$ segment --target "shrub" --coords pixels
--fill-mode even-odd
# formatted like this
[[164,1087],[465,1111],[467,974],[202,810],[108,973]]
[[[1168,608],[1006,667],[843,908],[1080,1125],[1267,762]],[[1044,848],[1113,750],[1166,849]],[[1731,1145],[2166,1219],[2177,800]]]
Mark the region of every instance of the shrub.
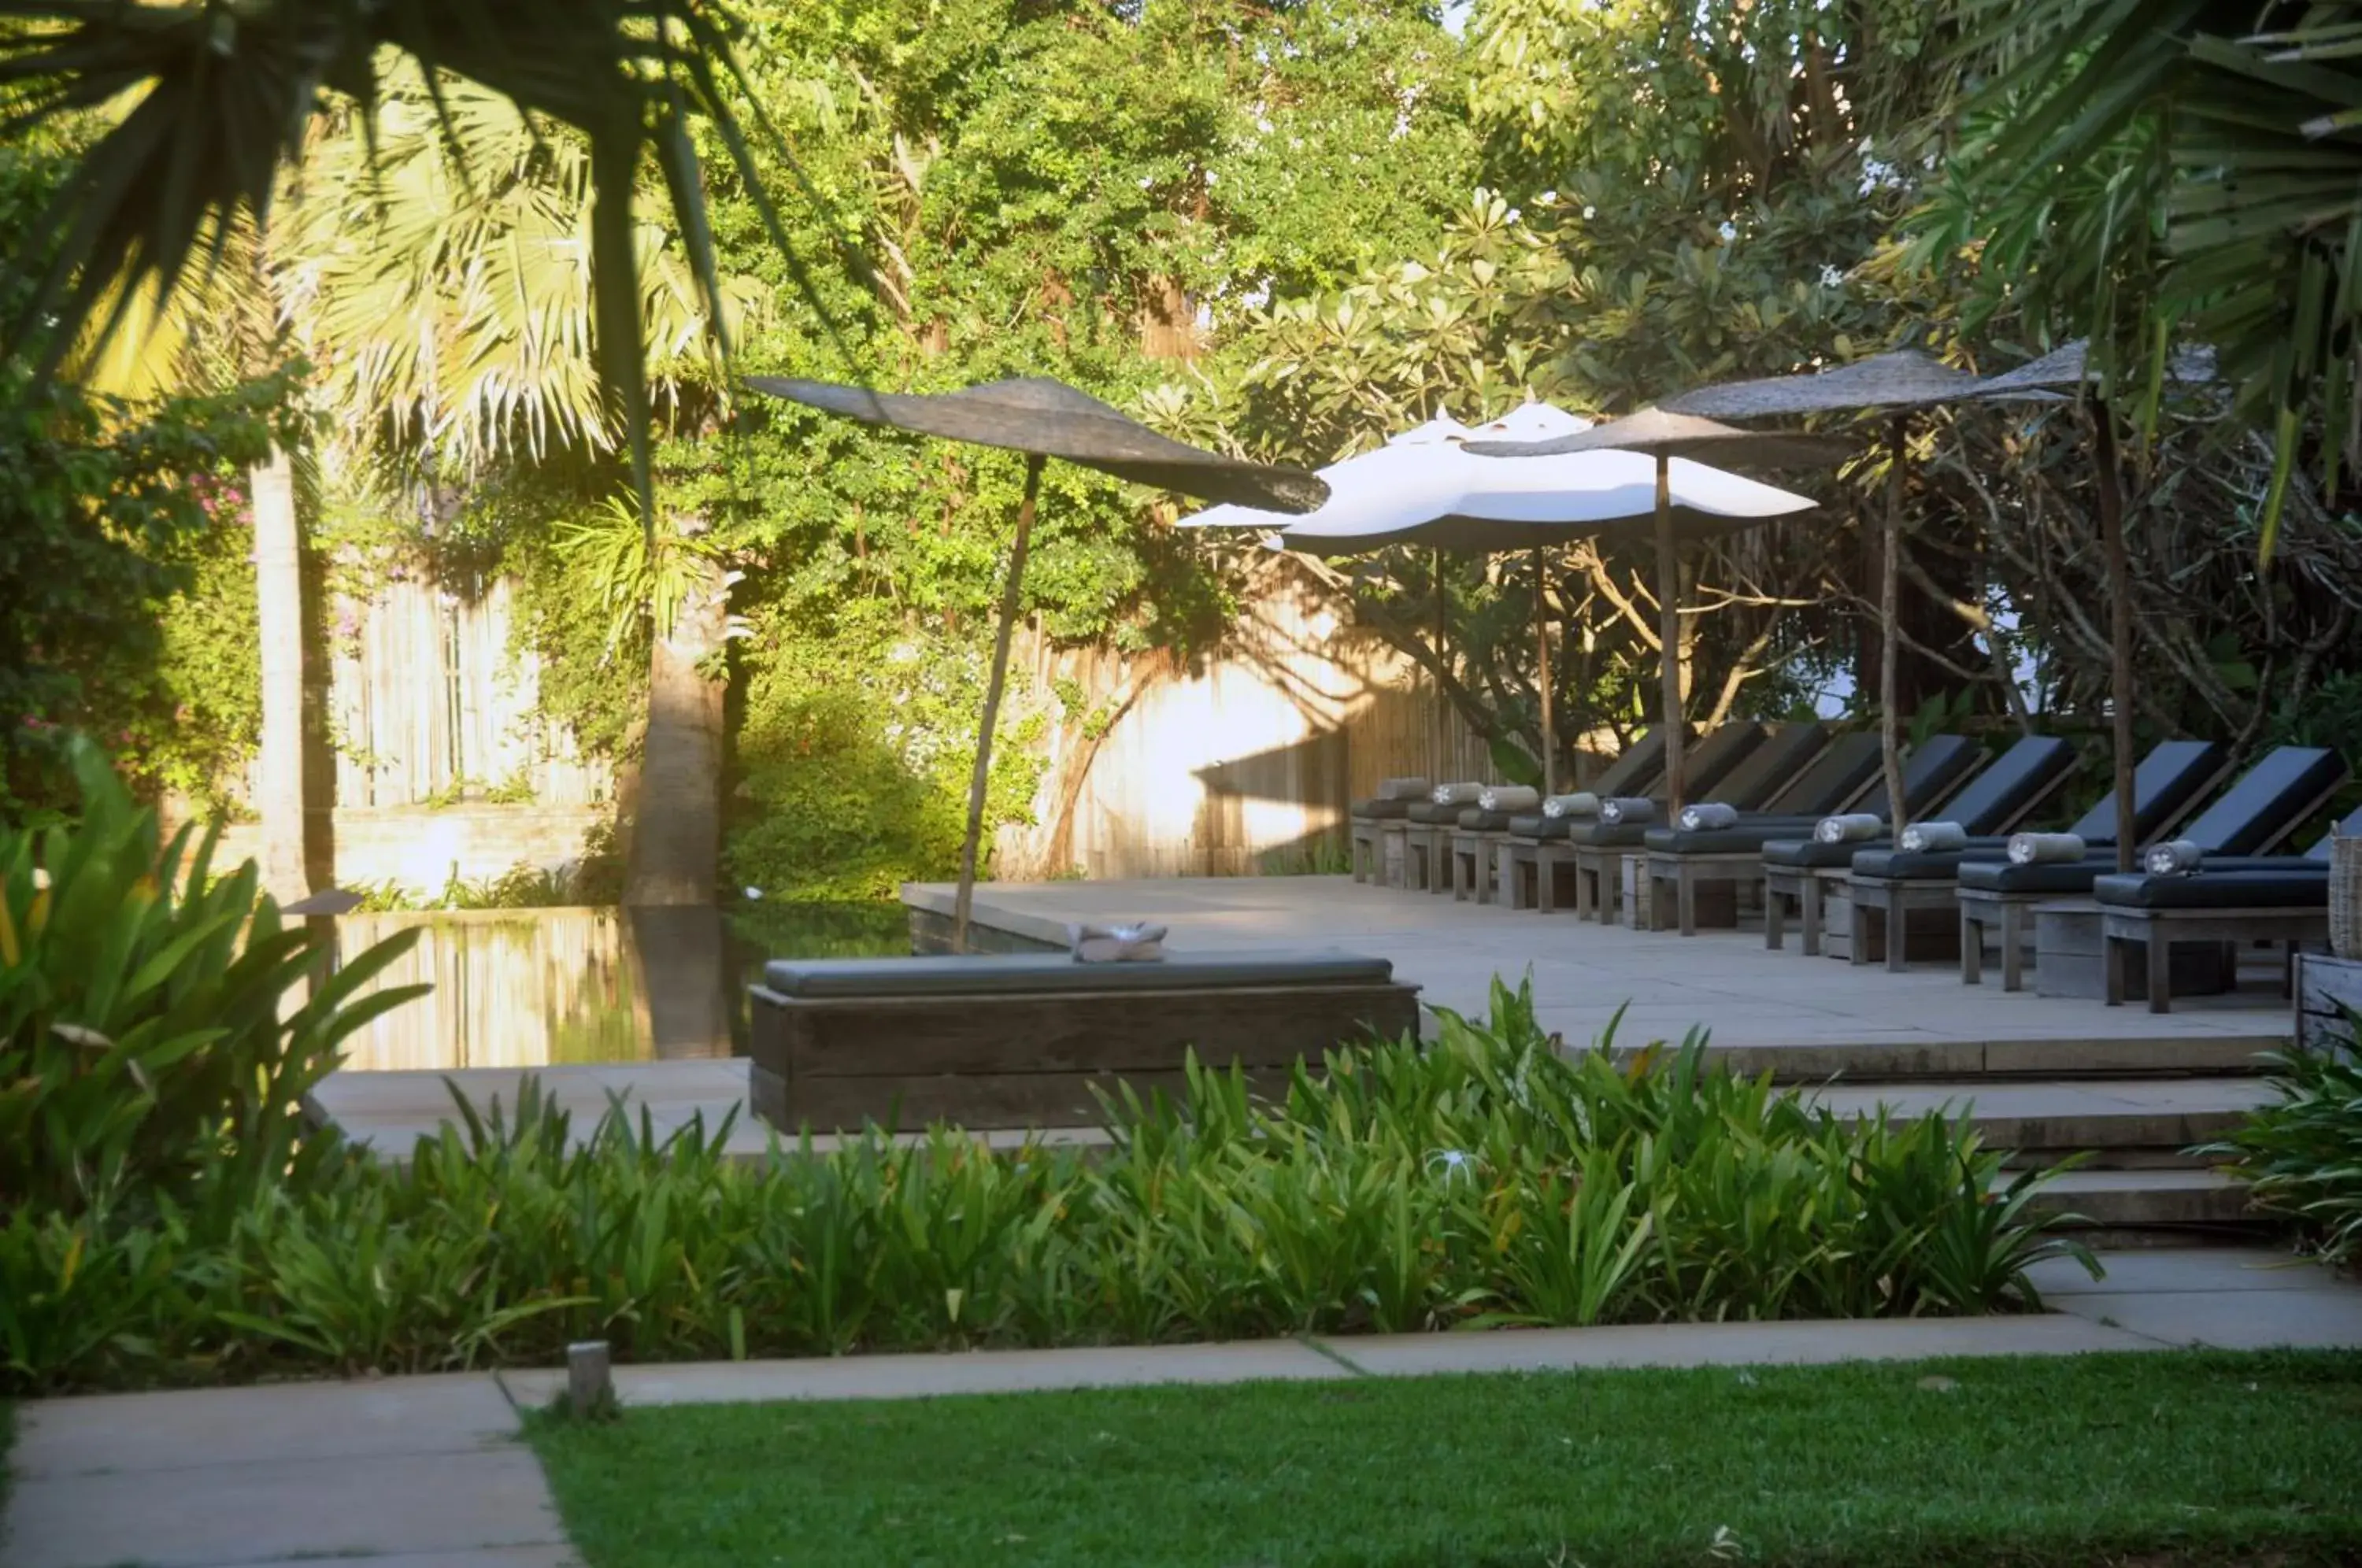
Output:
[[[2311,1235],[2326,1260],[2344,1266],[2362,1263],[2362,1059],[2351,1055],[2295,1051],[2272,1056],[2278,1103],[2255,1111],[2230,1139],[2203,1152],[2231,1159],[2233,1172],[2251,1184],[2251,1198],[2259,1206],[2292,1218]],[[2362,1017],[2348,1015],[2351,1025],[2362,1030]]]
[[724,1128],[659,1136],[618,1108],[579,1141],[563,1116],[528,1094],[509,1118],[461,1115],[399,1167],[346,1160],[247,1194],[225,1224],[201,1206],[87,1215],[76,1237],[22,1210],[0,1240],[11,1384],[26,1387],[553,1362],[569,1340],[597,1336],[640,1360],[1676,1320],[1982,1312],[2036,1306],[2025,1269],[2039,1257],[2081,1251],[2025,1206],[2038,1177],[1996,1193],[1998,1157],[1941,1118],[1849,1124],[1759,1082],[1707,1071],[1697,1042],[1621,1063],[1604,1048],[1567,1059],[1535,1026],[1527,993],[1500,989],[1487,1023],[1448,1016],[1433,1047],[1395,1042],[1334,1054],[1325,1077],[1300,1071],[1278,1104],[1257,1103],[1240,1075],[1193,1069],[1181,1097],[1118,1095],[1107,1107],[1113,1145],[1097,1155],[1043,1145],[993,1153],[948,1127],[900,1143],[875,1130],[824,1151],[792,1143],[749,1163],[723,1155]]
[[[284,929],[250,862],[224,878],[211,875],[212,834],[190,854],[191,829],[160,845],[157,813],[136,806],[93,745],[78,740],[70,756],[83,796],[81,824],[38,834],[0,828],[0,1202],[72,1216],[184,1196],[200,1176],[246,1187],[300,1174],[326,1143],[302,1137],[299,1101],[335,1066],[338,1043],[351,1032],[425,988],[391,988],[348,1007],[348,1000],[408,944],[405,938],[380,945],[327,977],[303,929]],[[285,1006],[289,992],[309,988],[302,1006]]]

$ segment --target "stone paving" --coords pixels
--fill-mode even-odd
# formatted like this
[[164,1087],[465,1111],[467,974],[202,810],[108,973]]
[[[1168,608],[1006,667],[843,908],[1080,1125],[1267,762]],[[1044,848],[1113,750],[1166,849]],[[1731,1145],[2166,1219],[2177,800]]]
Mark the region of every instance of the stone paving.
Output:
[[[2149,1075],[2247,1072],[2257,1052],[2289,1043],[2289,1008],[2276,994],[2197,999],[2165,1017],[2081,1000],[1962,987],[1949,966],[1922,966],[1904,975],[1763,948],[1759,934],[1718,931],[1686,939],[1355,884],[1341,876],[1032,884],[987,884],[977,890],[977,918],[1008,932],[1062,942],[1067,921],[1149,917],[1169,923],[1175,950],[1338,946],[1389,957],[1429,1003],[1482,1015],[1493,977],[1532,976],[1541,1021],[1577,1044],[1595,1040],[1624,1009],[1618,1039],[1632,1045],[1705,1028],[1713,1052],[1731,1067],[1803,1081],[1840,1075],[1937,1080],[2107,1072]],[[766,1137],[747,1109],[745,1062],[707,1059],[535,1068],[545,1088],[586,1128],[621,1094],[667,1132],[701,1113],[710,1128],[735,1110],[730,1148],[759,1154]],[[353,1136],[396,1154],[443,1123],[451,1109],[447,1078],[480,1105],[512,1098],[519,1077],[516,1068],[335,1074],[314,1096],[316,1108]],[[2010,1088],[2009,1113],[2020,1118],[2092,1110],[2125,1116],[2132,1086],[2096,1089]],[[2192,1113],[2236,1111],[2251,1091],[2237,1085],[2205,1089],[2160,1082],[2147,1097],[2158,1118],[2180,1097]],[[917,885],[904,892],[914,907],[949,909],[949,889]],[[1918,1107],[1904,1089],[1841,1091]],[[2003,1100],[1987,1101],[1980,1087],[1980,1109],[2000,1120]],[[1958,1083],[1932,1092],[1957,1100]]]
[[[38,1401],[20,1408],[12,1493],[0,1536],[0,1568],[239,1568],[327,1558],[365,1559],[384,1568],[560,1568],[574,1563],[535,1458],[518,1439],[519,1409],[546,1401],[564,1385],[562,1372],[520,1372]],[[1680,1325],[1155,1347],[624,1367],[615,1375],[624,1405],[906,1397],[1167,1383],[1344,1380],[1364,1376],[2154,1351],[2180,1345],[2362,1347],[2362,1286],[2264,1249],[2109,1253],[2102,1282],[2066,1264],[2044,1264],[2036,1277],[2055,1309],[2047,1315],[1976,1320]]]

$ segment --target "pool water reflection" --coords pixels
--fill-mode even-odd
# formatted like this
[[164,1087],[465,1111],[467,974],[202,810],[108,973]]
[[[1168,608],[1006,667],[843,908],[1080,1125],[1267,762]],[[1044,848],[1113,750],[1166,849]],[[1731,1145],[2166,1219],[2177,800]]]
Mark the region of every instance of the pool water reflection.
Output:
[[347,1041],[347,1067],[363,1070],[441,1070],[743,1055],[745,1049],[745,990],[768,958],[907,955],[911,950],[906,914],[899,904],[775,905],[723,911],[709,908],[623,910],[610,906],[527,910],[352,914],[336,921],[337,951],[346,959],[399,931],[415,929],[419,939],[370,988],[429,983],[434,989],[373,1021]]

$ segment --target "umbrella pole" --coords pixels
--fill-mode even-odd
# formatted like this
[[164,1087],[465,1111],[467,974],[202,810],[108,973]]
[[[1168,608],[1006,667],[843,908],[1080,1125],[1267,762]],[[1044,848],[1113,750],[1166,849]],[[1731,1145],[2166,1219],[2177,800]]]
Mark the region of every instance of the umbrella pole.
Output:
[[966,953],[982,823],[989,775],[991,745],[1003,691],[1014,623],[1020,606],[1021,584],[1044,459],[1041,454],[1029,454],[1010,563],[997,630],[995,651],[989,674],[969,793],[967,818],[954,911],[953,952]]
[[1438,784],[1445,780],[1444,755],[1449,743],[1448,698],[1440,671],[1444,664],[1447,632],[1447,609],[1443,551],[1439,546],[1434,552],[1435,657],[1438,671],[1432,678],[1430,779]]
[[2132,589],[2124,523],[2118,458],[2112,414],[2104,400],[2094,397],[2092,409],[2095,433],[2096,497],[2111,604],[2111,686],[2115,807],[2117,871],[2129,873],[2135,867],[2136,824],[2136,809]]
[[1556,793],[1556,752],[1546,593],[1546,553],[1538,547],[1531,552],[1535,577],[1534,598],[1541,735],[1543,791],[1547,795]]
[[1661,716],[1669,814],[1676,818],[1684,806],[1684,763],[1685,723],[1682,695],[1682,662],[1678,570],[1670,493],[1670,454],[1659,453],[1656,458],[1655,494],[1655,534],[1661,643]]
[[1899,561],[1908,446],[1908,416],[1898,414],[1890,423],[1890,469],[1880,586],[1881,649],[1880,690],[1882,759],[1890,827],[1898,836],[1905,824],[1902,780],[1898,679],[1899,649]]

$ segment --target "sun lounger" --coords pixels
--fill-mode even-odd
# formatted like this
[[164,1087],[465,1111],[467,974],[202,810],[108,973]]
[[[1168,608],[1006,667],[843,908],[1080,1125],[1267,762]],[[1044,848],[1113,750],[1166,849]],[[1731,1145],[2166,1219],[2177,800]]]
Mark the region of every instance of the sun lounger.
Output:
[[[2014,829],[2057,792],[2077,765],[2072,744],[2055,736],[2025,736],[1964,781],[1938,808],[1913,810],[1911,821],[1937,819],[1957,824],[1970,835],[1992,835]],[[1804,953],[1813,956],[1820,954],[1823,903],[1831,884],[1845,881],[1856,858],[1864,849],[1892,844],[1891,833],[1867,845],[1860,841],[1827,843],[1811,836],[1773,841],[1764,848],[1767,948],[1783,947],[1785,908],[1793,900],[1797,907]],[[1911,781],[1906,773],[1906,801],[1911,797]],[[1858,949],[1851,955],[1857,964],[1864,960]]]
[[[2320,748],[2284,746],[2273,750],[2250,767],[2225,793],[2180,832],[2209,855],[2259,855],[2269,851],[2324,805],[2347,775],[2345,763],[2333,752]],[[2042,902],[2090,896],[2099,877],[2114,873],[2114,852],[2076,861],[2013,864],[2004,858],[1963,860],[1959,872],[1962,981],[1970,985],[1981,981],[1982,947],[1988,932],[1996,933],[2002,944],[2004,989],[2020,988],[2025,911]]]
[[2134,947],[2145,947],[2147,997],[2150,1012],[2170,1011],[2170,950],[2176,943],[2214,942],[2235,945],[2269,941],[2286,944],[2291,957],[2297,944],[2327,940],[2328,874],[2335,837],[2362,834],[2362,811],[2357,809],[2301,856],[2231,856],[2202,861],[2199,871],[2187,875],[2108,874],[2096,878],[2092,891],[2100,909],[2109,1005],[2122,1005],[2129,992]]
[[[1916,851],[1890,846],[1860,850],[1853,858],[1847,880],[1852,926],[1850,949],[1854,963],[1865,962],[1871,931],[1882,934],[1907,928],[1913,911],[1941,909],[1956,920],[1959,867],[1971,860],[2004,861],[2008,839],[1996,833],[1953,850]],[[2158,744],[2137,766],[2135,783],[2136,829],[2142,844],[2164,833],[2189,812],[2224,776],[2228,753],[2215,742],[2168,741]],[[2096,848],[2114,845],[2115,809],[2113,793],[2103,796],[2068,830]],[[1907,967],[1908,944],[1885,936],[1885,963],[1892,972]],[[2018,959],[2005,957],[2004,967],[2014,989]]]
[[[1587,815],[1551,815],[1534,812],[1515,815],[1493,845],[1498,897],[1513,907],[1551,911],[1555,905],[1555,881],[1559,866],[1572,864],[1572,856],[1561,852],[1571,830],[1597,819]],[[1687,751],[1683,772],[1692,790],[1717,787],[1765,739],[1767,726],[1750,720],[1723,723]],[[1663,800],[1664,784],[1661,766],[1645,777],[1618,776],[1621,760],[1585,788],[1600,801],[1630,796]],[[1661,762],[1661,744],[1650,755]]]
[[[1764,807],[1798,784],[1830,747],[1829,732],[1817,722],[1782,726],[1749,752],[1712,791],[1724,802],[1743,811]],[[1571,856],[1574,868],[1576,917],[1595,918],[1605,923],[1616,922],[1623,857],[1643,852],[1646,834],[1660,823],[1596,822],[1576,824],[1566,832],[1563,852]]]
[[1697,893],[1704,886],[1728,885],[1733,889],[1733,921],[1738,887],[1760,881],[1762,846],[1772,839],[1807,832],[1822,818],[1848,810],[1850,804],[1878,785],[1882,749],[1876,734],[1858,733],[1840,735],[1804,775],[1760,813],[1746,813],[1727,826],[1699,829],[1668,826],[1650,829],[1644,836],[1653,928],[1665,930],[1669,923],[1686,937],[1698,930]]
[[906,1126],[945,1118],[974,1127],[1092,1125],[1098,1116],[1091,1088],[1126,1080],[1141,1092],[1178,1087],[1188,1051],[1210,1066],[1238,1066],[1275,1082],[1300,1058],[1318,1063],[1330,1048],[1373,1033],[1397,1038],[1418,1029],[1417,987],[1396,979],[1387,960],[1340,953],[1174,953],[1156,962],[1082,964],[1063,954],[1036,954],[772,962],[753,988],[750,1098],[758,1115],[784,1131],[851,1127],[897,1115]]

